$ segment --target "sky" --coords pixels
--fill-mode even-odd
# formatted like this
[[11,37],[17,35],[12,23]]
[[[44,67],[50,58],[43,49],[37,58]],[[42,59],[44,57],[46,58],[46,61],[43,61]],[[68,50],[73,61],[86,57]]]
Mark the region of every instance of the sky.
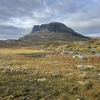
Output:
[[65,24],[66,26],[71,28],[76,31],[76,32],[86,36],[93,36],[97,37],[100,36],[100,0],[0,0],[0,40],[11,39],[17,39],[24,36],[25,35],[30,33],[34,25],[39,25],[48,23],[53,22],[60,22]]

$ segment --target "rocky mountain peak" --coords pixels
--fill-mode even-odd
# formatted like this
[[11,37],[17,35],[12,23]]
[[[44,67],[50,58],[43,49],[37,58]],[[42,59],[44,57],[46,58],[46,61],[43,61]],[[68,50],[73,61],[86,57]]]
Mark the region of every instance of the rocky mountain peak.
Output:
[[32,29],[31,33],[36,33],[34,32],[39,31],[47,28],[48,24],[43,24],[41,25],[34,25]]
[[52,22],[48,24],[36,25],[34,25],[30,34],[25,35],[24,37],[20,38],[20,40],[26,42],[28,41],[28,43],[33,42],[31,43],[35,42],[33,43],[38,42],[50,42],[55,41],[53,42],[58,41],[69,41],[67,42],[74,41],[84,41],[89,39],[89,38],[82,35],[76,32],[72,29],[66,26],[65,24],[57,22]]
[[39,25],[34,25],[32,29],[31,33],[34,33],[41,30],[46,30],[56,33],[62,32],[63,33],[67,33],[65,32],[69,33],[73,33],[75,31],[73,30],[62,23],[56,22],[51,22],[53,23]]
[[54,42],[53,43],[57,42],[66,43],[72,42],[83,41],[91,40],[89,39],[91,38],[82,35],[76,32],[72,29],[66,26],[65,24],[57,22],[51,22],[53,23],[38,25],[34,25],[32,29],[31,33],[28,34],[22,37],[17,40],[10,40],[10,39],[8,40],[0,41],[0,46],[3,47],[9,47],[7,46],[11,47],[16,45],[17,46],[30,46],[35,44],[48,43]]
[[56,33],[60,33],[58,32],[65,33],[75,33],[75,31],[65,25],[66,24],[55,22],[53,22],[48,25],[48,30],[51,31],[55,32]]

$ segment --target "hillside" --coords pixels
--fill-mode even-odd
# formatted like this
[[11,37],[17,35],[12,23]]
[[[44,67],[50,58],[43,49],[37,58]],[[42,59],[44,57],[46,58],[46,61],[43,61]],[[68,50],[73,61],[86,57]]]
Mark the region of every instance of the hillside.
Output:
[[79,41],[84,41],[89,40],[89,38],[82,35],[76,32],[72,29],[61,23],[55,22],[51,22],[53,23],[38,25],[34,25],[30,34],[28,34],[23,37],[18,40],[20,40],[24,42],[30,42],[28,43],[37,42],[50,42],[55,41],[53,42],[58,41],[64,41],[68,42]]
[[58,43],[60,42],[56,43],[46,43],[39,47],[46,50],[53,51],[60,53],[67,54],[77,54],[87,56],[95,56],[100,57],[100,39],[91,39],[93,40],[83,41],[72,42],[66,43]]
[[13,39],[3,40],[0,41],[0,45],[1,49],[2,47],[6,47],[21,46],[32,46],[32,45],[48,43],[53,42],[51,43],[58,42],[66,43],[80,41],[85,41],[90,40],[90,38],[82,35],[76,32],[72,29],[68,27],[62,23],[55,22],[51,22],[53,23],[38,25],[34,25],[30,33],[16,40]]

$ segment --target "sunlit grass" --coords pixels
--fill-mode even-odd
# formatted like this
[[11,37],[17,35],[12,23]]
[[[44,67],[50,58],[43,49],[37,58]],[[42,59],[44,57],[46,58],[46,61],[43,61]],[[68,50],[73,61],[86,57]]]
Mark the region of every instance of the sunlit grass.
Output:
[[3,48],[5,49],[0,49],[0,53],[7,54],[12,54],[25,53],[40,53],[45,51],[43,50],[34,50],[30,49],[26,48],[28,49],[24,48],[17,49],[7,48]]

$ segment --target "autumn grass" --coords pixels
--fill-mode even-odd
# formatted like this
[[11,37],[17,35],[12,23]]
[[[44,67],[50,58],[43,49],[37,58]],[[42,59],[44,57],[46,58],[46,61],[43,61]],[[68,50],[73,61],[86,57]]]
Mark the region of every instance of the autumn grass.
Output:
[[[100,58],[90,57],[82,61],[78,58],[74,59],[71,57],[74,55],[65,54],[61,54],[54,52],[48,52],[48,53],[38,50],[34,52],[34,50],[29,50],[33,52],[26,51],[30,49],[15,49],[14,51],[12,49],[6,49],[10,52],[6,53],[1,52],[0,57],[0,100],[79,100],[77,99],[84,100],[100,100],[100,84],[99,86],[100,80],[100,75],[99,77],[100,71]],[[85,70],[81,70],[76,67],[81,64],[87,65],[91,65],[94,67],[93,68]],[[47,55],[43,57],[33,56],[24,56],[27,55],[34,55],[35,53],[39,54],[43,54]],[[12,54],[10,50],[14,52]]]
[[97,51],[99,54],[100,50],[100,39],[96,39],[98,40],[83,41],[78,42],[66,43],[61,43],[63,44],[57,43],[58,44],[49,43],[42,45],[41,48],[45,48],[46,50],[50,50],[58,52],[60,52],[64,51],[68,53],[68,51],[73,51],[77,53],[81,53],[90,55],[91,54],[92,55],[96,53]]
[[12,54],[25,53],[40,53],[45,51],[43,50],[35,50],[28,48],[2,48],[4,49],[0,49],[0,53],[7,54]]

